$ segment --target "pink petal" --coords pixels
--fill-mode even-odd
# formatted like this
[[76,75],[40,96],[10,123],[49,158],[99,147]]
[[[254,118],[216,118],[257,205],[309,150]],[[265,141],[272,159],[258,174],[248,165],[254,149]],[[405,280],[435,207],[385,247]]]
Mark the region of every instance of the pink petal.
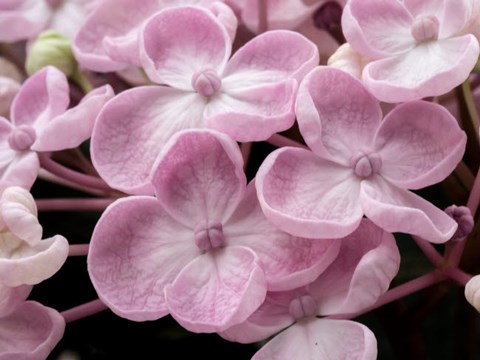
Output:
[[262,141],[267,139],[275,133],[286,130],[292,126],[295,120],[293,108],[296,93],[297,83],[293,80],[287,80],[287,81],[255,87],[228,93],[222,93],[210,100],[205,110],[205,119],[208,127],[215,129],[227,134],[232,138],[240,142],[253,141]]
[[473,35],[466,35],[459,37],[422,43],[415,48],[402,55],[372,62],[365,67],[363,74],[363,80],[366,86],[379,100],[387,102],[402,102],[419,99],[429,96],[435,96],[445,94],[467,79],[479,56],[479,43]]
[[264,84],[282,81],[288,78],[293,78],[300,82],[307,73],[319,63],[319,57],[316,45],[309,40],[304,36],[296,32],[283,30],[277,30],[264,33],[257,36],[242,47],[234,54],[228,63],[223,74],[223,87],[228,92],[238,89],[243,89]]
[[26,80],[16,97],[12,105],[11,114],[12,123],[16,126],[25,125],[36,127],[56,116],[60,115],[67,109],[69,102],[69,89],[67,80],[64,74],[51,65],[42,69]]
[[209,130],[186,130],[172,137],[163,150],[154,168],[152,182],[157,197],[168,212],[178,221],[192,228],[200,221],[206,220],[210,223],[218,222],[222,224],[229,218],[242,198],[245,190],[246,180],[243,170],[243,160],[238,145],[226,135]]
[[30,39],[36,36],[44,27],[47,23],[51,14],[51,10],[45,1],[33,0],[19,0],[12,3],[12,1],[3,2],[0,6],[0,42],[15,42],[21,40]]
[[264,302],[248,319],[240,324],[232,326],[226,330],[218,334],[227,340],[242,343],[248,343],[260,341],[265,339],[284,329],[293,324],[295,320],[289,312],[289,305],[291,301],[299,292],[298,290],[285,292],[268,292]]
[[364,219],[354,233],[341,240],[342,244],[338,257],[309,287],[310,294],[318,303],[318,314],[324,315],[353,313],[367,308],[375,303],[381,295],[387,291],[391,281],[398,272],[400,261],[400,255],[393,236],[375,225],[371,221]]
[[[50,21],[49,28],[65,36],[69,39],[73,40],[76,34],[85,22],[90,11],[89,7],[93,7],[93,4],[88,4],[88,1],[63,1],[53,9],[53,13]],[[92,0],[91,3],[96,1],[98,0]]]
[[413,19],[401,1],[395,0],[351,0],[345,5],[342,17],[342,29],[348,43],[350,43],[354,49],[366,56],[375,59],[397,55],[414,48],[415,42],[410,30]]
[[47,123],[42,124],[43,126],[36,127],[38,137],[31,148],[36,151],[57,151],[77,147],[83,142],[91,137],[95,121],[100,111],[108,100],[114,96],[113,89],[108,85],[100,87],[87,94],[77,106],[68,110],[64,113],[52,119]]
[[[0,319],[4,317],[14,311],[19,305],[23,303],[30,293],[33,287],[28,285],[24,285],[16,287],[11,287],[0,284]],[[0,360],[1,358],[1,352],[0,354]]]
[[399,105],[386,116],[379,129],[375,139],[375,146],[381,157],[382,161],[381,175],[393,184],[401,188],[418,189],[434,184],[444,179],[454,170],[464,153],[466,142],[466,135],[459,127],[454,117],[443,107],[429,102],[418,101]]
[[88,271],[93,284],[103,302],[118,315],[136,321],[155,320],[168,314],[163,290],[166,285],[173,281],[182,268],[201,253],[195,246],[193,231],[176,222],[162,208],[159,201],[152,197],[129,197],[117,201],[105,211],[97,224],[92,237],[88,258]]
[[301,133],[309,147],[317,154],[323,157],[330,157],[343,164],[348,166],[352,157],[372,146],[374,135],[382,117],[381,109],[378,102],[363,86],[360,82],[352,76],[340,70],[328,67],[318,67],[309,73],[299,88],[296,105],[297,118]]
[[[19,186],[29,190],[37,178],[40,166],[37,154],[34,152],[29,151],[23,152],[16,152],[9,149],[8,151],[0,156],[0,162],[4,164],[4,160],[9,160],[8,163],[0,168],[0,191],[9,186]],[[4,147],[0,145],[0,149]]]
[[439,38],[446,38],[457,34],[463,30],[469,18],[471,8],[469,5],[470,0],[425,0],[421,1],[413,0],[404,0],[404,5],[413,16],[413,17],[430,16],[435,16],[439,21]]
[[[106,51],[105,44],[110,45],[124,45],[126,40],[137,38],[141,26],[145,20],[161,8],[161,0],[144,0],[140,3],[134,0],[107,0],[101,2],[97,8],[93,11],[77,34],[72,47],[75,54],[76,58],[82,66],[92,70],[103,72],[114,71],[125,68],[131,64],[113,60]],[[132,60],[137,59],[133,61],[135,65],[139,64],[138,52],[132,54],[131,45],[125,49],[117,48],[117,58],[121,58],[121,55]],[[110,52],[115,51],[111,48]]]
[[21,244],[11,252],[6,248],[1,252],[0,263],[0,282],[12,287],[19,286],[24,284],[31,285],[37,284],[54,275],[61,267],[64,263],[68,255],[69,246],[67,241],[63,236],[59,235],[39,241],[35,246],[30,246],[26,243],[18,239],[13,234],[7,233],[3,235],[4,241],[12,243],[16,241]]
[[340,248],[341,240],[320,240],[297,238],[279,230],[266,219],[262,212],[257,199],[254,184],[250,183],[247,189],[247,194],[225,226],[224,232],[229,244],[241,245],[252,249],[258,256],[265,274],[269,291],[281,291],[293,289],[308,284],[318,277],[335,259]]
[[251,360],[306,360],[329,359],[370,360],[375,360],[377,357],[377,343],[374,335],[368,328],[361,324],[352,321],[340,320],[334,320],[310,318],[297,323],[275,337],[260,349]]
[[6,226],[7,230],[19,238],[25,241],[31,246],[35,245],[42,239],[42,227],[37,218],[37,210],[34,198],[27,190],[19,187],[8,187],[2,194],[0,204],[0,222]]
[[361,204],[366,216],[383,229],[390,232],[402,232],[414,235],[418,235],[426,240],[436,243],[442,243],[450,239],[456,231],[457,223],[445,213],[427,201],[416,195],[406,190],[398,188],[377,176],[373,178],[363,181],[361,185],[360,198]]
[[226,30],[211,12],[199,7],[185,6],[166,9],[149,19],[142,31],[140,41],[140,48],[142,65],[150,79],[158,83],[165,84],[183,90],[192,90],[192,83],[194,74],[208,69],[215,71],[219,77],[231,53],[231,40]]
[[97,118],[92,136],[91,145],[92,159],[96,169],[109,185],[125,192],[138,194],[153,193],[153,188],[150,183],[149,178],[155,160],[164,145],[172,135],[183,129],[204,127],[202,114],[206,101],[196,93],[188,93],[167,87],[151,86],[149,87],[139,87],[122,92],[107,103]]
[[187,265],[180,273],[173,283],[165,288],[165,294],[167,305],[173,317],[185,328],[194,332],[215,332],[222,331],[233,325],[243,322],[261,305],[265,298],[266,292],[266,284],[263,272],[256,256],[250,249],[238,246],[233,246],[206,253],[198,257]]
[[46,359],[50,353],[60,340],[63,335],[65,327],[65,322],[63,318],[56,310],[44,306],[39,303],[31,301],[27,301],[18,306],[15,311],[6,317],[0,318],[0,360],[20,359],[31,360],[42,359]]
[[312,238],[339,238],[347,235],[357,228],[363,214],[358,198],[360,186],[359,182],[350,169],[323,159],[304,149],[284,147],[270,154],[265,160],[257,173],[256,188],[262,210],[270,221],[281,229],[296,236]]

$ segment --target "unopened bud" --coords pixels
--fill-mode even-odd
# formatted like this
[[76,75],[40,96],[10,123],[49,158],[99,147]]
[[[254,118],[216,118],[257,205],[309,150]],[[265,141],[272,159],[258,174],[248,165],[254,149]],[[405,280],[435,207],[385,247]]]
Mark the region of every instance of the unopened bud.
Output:
[[480,275],[476,275],[469,280],[465,287],[465,297],[468,302],[478,311],[480,312]]
[[474,220],[470,210],[468,207],[462,206],[451,205],[444,210],[451,218],[457,222],[458,227],[455,233],[452,237],[451,241],[458,241],[463,239],[470,234],[473,229],[474,225]]
[[42,68],[49,65],[54,66],[64,73],[68,77],[72,76],[77,70],[77,63],[71,50],[71,41],[55,31],[48,30],[40,34],[31,47],[26,60],[26,69],[28,74],[31,75]]

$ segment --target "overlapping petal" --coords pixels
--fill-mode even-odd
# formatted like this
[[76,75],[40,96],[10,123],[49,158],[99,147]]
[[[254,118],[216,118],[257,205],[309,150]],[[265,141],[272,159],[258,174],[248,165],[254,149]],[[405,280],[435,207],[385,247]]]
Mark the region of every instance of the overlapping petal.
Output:
[[193,93],[189,93],[166,87],[153,86],[149,87],[138,87],[121,93],[107,103],[97,118],[92,135],[91,148],[93,163],[100,174],[110,186],[129,193],[145,194],[154,192],[149,180],[153,164],[161,149],[173,134],[183,129],[204,127],[203,112],[205,100]]
[[347,40],[356,50],[369,57],[375,59],[401,54],[414,48],[415,42],[410,32],[410,28],[413,21],[412,15],[407,10],[402,2],[395,0],[349,0],[345,6],[342,17],[342,30]]
[[51,11],[45,0],[19,0],[14,2],[10,1],[4,2],[0,6],[0,41],[5,42],[15,42],[21,40],[29,39],[35,37],[44,27],[47,23],[49,19]]
[[29,285],[24,285],[13,288],[2,284],[0,284],[0,318],[5,316],[11,313],[20,304],[27,298],[31,291],[33,287]]
[[359,224],[363,214],[358,197],[360,186],[360,180],[355,177],[350,169],[321,158],[309,151],[304,149],[286,147],[275,151],[266,158],[258,171],[256,184],[257,192],[262,209],[269,220],[281,229],[296,236],[312,238],[339,238],[347,235],[353,231]]
[[363,310],[375,303],[380,295],[386,292],[391,281],[398,272],[400,261],[400,255],[393,236],[372,223],[371,221],[364,219],[354,233],[341,240],[342,244],[338,257],[308,288],[312,296],[317,301],[319,315],[343,314],[352,313]]
[[13,102],[11,113],[11,121],[16,126],[24,125],[29,126],[40,126],[52,118],[65,112],[69,104],[69,89],[67,80],[64,74],[53,66],[49,66],[42,69],[26,80]]
[[184,266],[201,253],[194,245],[193,231],[176,222],[162,208],[158,200],[152,197],[131,197],[126,199],[119,200],[107,208],[97,224],[92,237],[88,259],[88,268],[90,277],[102,301],[120,316],[137,321],[158,319],[168,313],[164,295],[164,287],[173,281]]
[[472,35],[464,35],[464,36],[445,39],[420,44],[413,49],[398,56],[382,59],[371,63],[366,66],[363,73],[363,80],[368,89],[381,101],[390,102],[402,102],[414,100],[429,96],[437,96],[448,92],[467,78],[476,62],[479,55],[479,45],[477,39]]
[[107,101],[114,96],[113,90],[108,84],[92,91],[86,95],[78,105],[55,117],[46,122],[35,124],[35,129],[37,133],[37,138],[30,149],[36,151],[57,151],[77,147],[83,142],[91,137],[95,121],[100,111]]
[[[141,61],[143,67],[151,80],[161,84],[165,84],[183,90],[192,90],[192,79],[195,73],[210,69],[220,76],[231,52],[231,40],[226,30],[210,11],[199,7],[189,7],[185,6],[163,10],[148,20],[141,34],[140,43]],[[182,31],[178,32],[179,27]]]
[[372,360],[376,359],[377,353],[377,343],[374,335],[368,328],[361,324],[352,321],[309,318],[296,323],[286,330],[278,335],[261,348],[254,356],[251,360],[286,360],[346,359],[365,360]]
[[381,124],[375,137],[375,147],[382,159],[381,175],[390,182],[402,188],[419,189],[441,181],[453,171],[464,154],[466,142],[466,135],[459,127],[457,122],[444,107],[431,103],[418,101],[399,105],[387,115]]
[[55,310],[44,306],[36,302],[28,301],[21,304],[11,313],[8,316],[0,318],[0,360],[20,359],[31,360],[42,359],[46,359],[50,353],[63,336],[65,326],[65,322],[62,316]]
[[165,288],[165,296],[167,304],[172,316],[183,326],[193,332],[216,332],[224,330],[231,326],[242,322],[258,308],[264,300],[266,293],[266,283],[263,271],[254,252],[246,247],[236,246],[230,246],[201,255],[184,267],[173,283]]
[[457,228],[457,223],[444,212],[422,198],[408,191],[395,186],[378,176],[361,183],[360,200],[365,215],[384,230],[392,232],[402,232],[417,235],[429,241],[436,243],[441,243],[451,239]]
[[224,223],[231,215],[243,197],[247,180],[243,171],[243,161],[238,145],[227,136],[223,134],[209,130],[186,130],[174,136],[164,148],[154,168],[152,180],[156,195],[164,208],[178,221],[193,229],[201,221],[206,221],[210,224],[215,223]]
[[[260,259],[267,281],[269,291],[281,291],[290,290],[310,283],[332,263],[336,257],[340,248],[341,242],[336,239],[326,239],[322,240],[298,238],[290,235],[279,230],[266,219],[261,210],[256,196],[254,184],[250,183],[245,197],[225,226],[225,234],[228,239],[229,244],[246,246],[254,251]],[[254,234],[250,229],[255,229]]]
[[358,80],[342,71],[327,67],[317,67],[306,76],[299,89],[296,104],[297,121],[301,132],[307,144],[317,155],[327,158],[332,158],[336,162],[348,166],[352,157],[372,147],[374,135],[382,117],[382,113],[378,102],[364,87]]

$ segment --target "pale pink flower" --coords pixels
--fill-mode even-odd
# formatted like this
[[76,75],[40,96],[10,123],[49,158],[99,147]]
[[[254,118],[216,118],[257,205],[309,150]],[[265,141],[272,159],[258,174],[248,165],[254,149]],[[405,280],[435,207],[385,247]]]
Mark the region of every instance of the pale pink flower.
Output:
[[419,99],[429,96],[437,96],[448,92],[467,79],[479,56],[479,43],[473,34],[462,34],[471,20],[473,10],[471,0],[407,0],[403,1],[393,0],[349,0],[345,6],[342,18],[342,27],[347,40],[355,50],[372,60],[363,70],[363,80],[366,86],[379,100],[389,102],[401,102]]
[[46,67],[27,79],[14,99],[11,110],[10,122],[0,117],[0,181],[3,185],[17,185],[29,189],[38,175],[39,163],[37,152],[62,150],[75,147],[79,145],[90,137],[96,116],[105,102],[113,96],[113,91],[109,85],[94,90],[85,96],[79,104],[71,109],[67,109],[69,104],[69,87],[68,82],[64,74],[54,67]]
[[297,236],[314,237],[342,237],[352,232],[358,226],[364,214],[383,229],[392,232],[403,232],[418,235],[432,242],[445,242],[454,234],[457,227],[457,223],[437,207],[406,189],[416,190],[439,182],[451,173],[463,156],[466,142],[466,136],[450,113],[439,105],[422,101],[407,103],[395,107],[383,120],[379,103],[356,78],[340,70],[327,67],[318,67],[306,76],[300,87],[297,99],[296,112],[301,133],[311,150],[287,147],[276,150],[268,156],[258,171],[256,185],[261,205],[267,217],[280,228]]
[[256,310],[264,300],[267,290],[287,290],[313,281],[337,256],[340,242],[333,240],[315,241],[293,237],[280,231],[267,221],[260,209],[253,184],[246,187],[241,154],[237,144],[226,135],[210,130],[186,130],[172,137],[163,150],[153,171],[153,184],[157,197],[134,196],[118,200],[105,211],[94,230],[88,257],[88,271],[99,296],[117,315],[136,321],[155,320],[170,313],[183,327],[195,332],[218,332],[243,321]]
[[330,359],[375,359],[377,351],[375,338],[372,332],[364,326],[352,321],[316,318],[316,316],[343,315],[359,312],[374,304],[380,296],[388,289],[390,282],[397,273],[400,262],[400,255],[393,236],[364,219],[355,232],[343,239],[338,239],[342,244],[338,257],[316,280],[309,284],[290,291],[280,292],[268,292],[266,299],[262,306],[244,322],[219,334],[226,339],[244,343],[259,341],[283,330],[256,353],[253,359],[284,360],[299,360],[323,358],[322,354],[327,354]]
[[304,37],[291,31],[271,31],[258,36],[243,46],[230,58],[232,44],[229,35],[222,25],[210,12],[199,7],[190,6],[166,9],[151,17],[145,26],[141,35],[141,48],[143,68],[153,82],[167,86],[143,86],[128,90],[115,97],[104,107],[97,120],[92,137],[91,149],[93,163],[100,174],[110,186],[129,193],[142,194],[153,192],[148,177],[157,154],[172,135],[183,129],[208,127],[224,132],[237,141],[258,141],[266,139],[276,132],[285,130],[293,125],[295,117],[293,109],[298,83],[308,71],[318,64],[318,53],[314,44]]
[[10,107],[12,103],[15,96],[20,89],[22,80],[22,76],[18,70],[13,63],[2,57],[0,57],[0,116],[7,117],[10,111]]

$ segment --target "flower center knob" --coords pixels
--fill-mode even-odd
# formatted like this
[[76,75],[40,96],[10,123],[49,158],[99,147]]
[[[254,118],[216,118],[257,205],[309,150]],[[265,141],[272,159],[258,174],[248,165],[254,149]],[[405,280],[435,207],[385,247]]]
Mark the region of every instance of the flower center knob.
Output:
[[11,149],[18,151],[22,151],[30,149],[31,145],[35,142],[36,138],[36,134],[34,129],[31,126],[22,125],[13,129],[8,138],[8,142]]
[[353,165],[354,171],[357,176],[361,178],[367,178],[373,174],[378,172],[381,167],[381,157],[376,154],[371,154],[367,155],[363,155],[359,157],[353,161]]
[[194,232],[195,243],[201,251],[207,251],[214,248],[222,247],[224,244],[224,237],[222,223],[216,222],[210,224],[206,221],[202,221],[195,227]]
[[216,93],[220,88],[222,83],[221,80],[215,71],[211,69],[207,69],[195,72],[192,78],[192,85],[194,89],[198,93],[203,96],[208,97]]
[[435,40],[438,38],[439,28],[439,23],[438,19],[434,16],[423,16],[415,19],[412,25],[411,29],[411,33],[414,38],[417,42],[422,42],[431,40]]
[[297,320],[302,318],[316,315],[317,309],[317,304],[311,295],[303,295],[296,298],[291,301],[289,305],[289,312],[292,317]]

